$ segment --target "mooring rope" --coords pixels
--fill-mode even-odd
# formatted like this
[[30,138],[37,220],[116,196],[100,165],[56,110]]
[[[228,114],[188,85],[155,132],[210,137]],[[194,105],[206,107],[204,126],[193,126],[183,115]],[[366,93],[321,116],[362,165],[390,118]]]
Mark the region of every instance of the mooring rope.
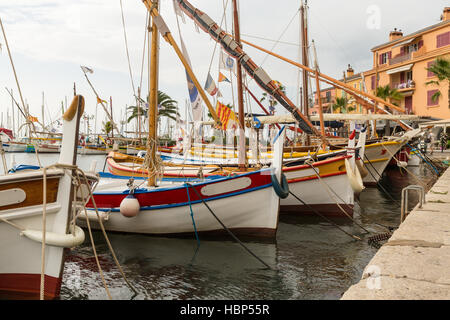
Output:
[[195,234],[196,239],[197,241],[197,245],[200,246],[200,242],[195,222],[194,215],[192,208],[192,206],[189,191],[189,186],[186,184],[185,184],[187,195],[189,203],[190,210],[190,214],[192,221]]
[[[87,188],[89,192],[89,196],[83,203],[83,209],[86,216],[86,220],[88,220],[86,204],[89,199],[91,199],[102,231],[104,237],[107,243],[109,249],[117,267],[118,267],[119,271],[127,284],[134,292],[136,295],[138,292],[131,284],[128,280],[117,258],[117,257],[108,237],[101,218],[99,214],[91,188]],[[88,180],[85,174],[81,169],[77,169],[77,178],[80,182],[80,173],[84,180],[86,185],[89,185]]]
[[311,211],[321,217],[328,222],[336,227],[343,232],[351,237],[356,240],[362,241],[362,239],[361,238],[346,231],[339,226],[331,220],[326,217],[305,202],[291,191],[289,191],[290,194],[304,205],[308,207]]
[[334,194],[338,198],[350,208],[350,206],[341,198],[337,195],[335,191],[330,188],[326,182],[324,182],[322,178],[315,168],[311,163],[312,159],[308,159],[308,160],[304,162],[311,167],[315,173],[319,181],[325,188],[325,189],[332,200],[334,200],[339,209],[343,212],[345,216],[362,229],[367,233],[371,233],[370,232],[352,218],[345,209],[342,208],[342,207],[337,200],[333,195]]
[[199,198],[209,211],[214,217],[222,226],[224,230],[226,230],[229,235],[233,237],[242,247],[259,261],[263,264],[269,269],[273,269],[270,266],[255,254],[242,242],[227,228],[208,205],[201,195],[198,192],[191,184],[187,183],[185,184],[190,187],[191,187]]

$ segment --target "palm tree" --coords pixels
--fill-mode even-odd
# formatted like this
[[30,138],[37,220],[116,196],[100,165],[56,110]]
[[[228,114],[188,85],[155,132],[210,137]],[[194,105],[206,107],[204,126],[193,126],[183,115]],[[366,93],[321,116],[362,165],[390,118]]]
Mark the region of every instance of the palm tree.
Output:
[[107,134],[105,135],[109,136],[109,133],[112,131],[113,127],[110,121],[105,122],[107,123],[103,123],[103,131]]
[[[158,117],[168,117],[176,121],[176,116],[179,115],[178,110],[177,101],[171,99],[168,95],[163,92],[158,90]],[[140,101],[144,107],[134,106],[130,106],[126,109],[130,110],[131,114],[127,119],[128,123],[130,122],[140,114],[146,118],[148,117],[148,106],[144,100],[140,99]]]
[[349,112],[354,111],[355,108],[350,106],[348,106],[348,99],[345,97],[336,97],[335,100],[335,102],[331,107],[333,111],[339,110],[340,112],[345,113]]
[[[377,86],[375,95],[381,98],[386,101],[391,100],[401,100],[403,97],[397,89],[393,88],[392,88],[388,85],[384,86],[378,87]],[[390,135],[390,121],[386,120],[385,130],[385,134],[386,136]],[[385,108],[389,111],[390,111],[388,107]],[[394,102],[393,104],[397,105],[398,104]]]
[[[426,85],[434,84],[439,86],[441,83],[446,81],[448,85],[448,96],[449,102],[448,100],[448,105],[450,108],[450,60],[447,60],[443,58],[437,58],[435,63],[430,66],[430,67],[425,69],[427,70],[434,73],[438,80],[433,80],[426,83]],[[439,90],[432,96],[432,101],[436,101],[442,94]]]
[[[269,103],[269,107],[271,112],[273,112],[275,111],[275,107],[278,103],[277,100],[270,95],[268,99]],[[286,94],[286,87],[281,84],[282,83],[277,82],[280,90],[284,93],[282,94]],[[265,92],[261,94],[263,96],[260,100],[260,102],[263,102],[268,96],[269,95]]]
[[378,97],[379,97],[386,101],[391,100],[401,100],[403,97],[399,91],[397,89],[393,88],[392,88],[388,85],[384,86],[378,87],[377,86],[375,95]]

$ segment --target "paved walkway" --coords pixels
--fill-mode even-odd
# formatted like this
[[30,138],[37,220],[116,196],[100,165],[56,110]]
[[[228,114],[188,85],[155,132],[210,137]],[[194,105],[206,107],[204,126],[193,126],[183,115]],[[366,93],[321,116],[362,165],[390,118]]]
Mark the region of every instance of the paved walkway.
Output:
[[390,299],[401,300],[407,299],[434,300],[450,300],[450,167],[439,179],[426,195],[426,202],[422,208],[415,207],[385,245],[382,246],[366,267],[360,281],[348,289],[340,299],[344,300],[370,300],[377,299],[386,300]]

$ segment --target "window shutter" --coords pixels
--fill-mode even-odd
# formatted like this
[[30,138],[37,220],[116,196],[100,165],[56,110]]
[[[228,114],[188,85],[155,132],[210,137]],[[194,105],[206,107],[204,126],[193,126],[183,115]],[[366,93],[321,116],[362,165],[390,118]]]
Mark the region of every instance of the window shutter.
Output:
[[401,47],[400,49],[400,53],[402,56],[405,52],[405,47]]
[[402,72],[400,74],[400,83],[404,83],[405,81],[405,74],[406,73]]
[[438,35],[437,38],[437,48],[439,48],[450,44],[450,32],[446,32],[446,33]]
[[375,88],[375,76],[372,76],[371,79],[371,89],[374,90]]
[[419,49],[423,46],[424,42],[425,41],[421,40],[418,42],[418,49]]
[[[433,72],[429,71],[427,73],[427,77],[433,77],[435,74]],[[431,61],[427,63],[427,68],[429,68],[433,65],[434,61]]]
[[427,106],[434,106],[439,104],[438,98],[436,101],[433,101],[432,96],[437,92],[439,91],[437,90],[431,90],[427,92]]
[[388,54],[388,59],[391,59],[392,57],[392,51],[389,51]]

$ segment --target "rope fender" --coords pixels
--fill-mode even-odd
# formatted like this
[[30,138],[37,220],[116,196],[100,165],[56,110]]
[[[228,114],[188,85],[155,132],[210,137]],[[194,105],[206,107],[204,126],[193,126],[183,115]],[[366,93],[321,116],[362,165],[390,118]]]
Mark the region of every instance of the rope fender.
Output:
[[280,183],[274,172],[272,172],[271,175],[271,179],[273,188],[275,192],[281,199],[286,199],[289,195],[289,185],[286,177],[283,172],[282,174],[281,172],[281,185]]

